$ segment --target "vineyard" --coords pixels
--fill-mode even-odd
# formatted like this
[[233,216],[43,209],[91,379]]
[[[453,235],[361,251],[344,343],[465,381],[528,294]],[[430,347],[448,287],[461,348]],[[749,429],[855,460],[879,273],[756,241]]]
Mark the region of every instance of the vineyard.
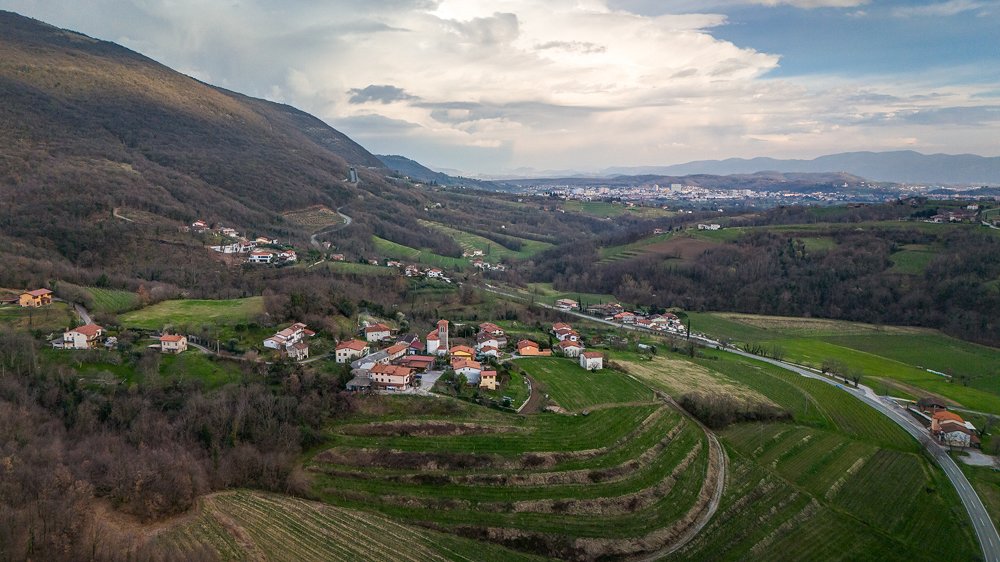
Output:
[[[456,403],[426,414],[416,400],[380,397],[392,410],[353,419],[330,428],[329,446],[313,455],[305,464],[314,481],[314,491],[327,502],[347,508],[371,509],[403,521],[544,556],[577,559],[630,556],[662,552],[710,513],[710,494],[721,485],[722,452],[707,439],[702,429],[675,409],[653,399],[652,392],[617,372],[587,373],[577,368],[578,385],[592,389],[580,395],[567,384],[555,384],[561,373],[549,364],[573,362],[553,359],[537,361],[550,367],[541,374],[554,401],[578,408],[593,407],[587,415],[546,414],[519,416]],[[518,364],[537,373],[526,360]]]
[[531,558],[508,550],[401,524],[374,514],[339,508],[291,497],[247,491],[224,492],[204,499],[194,519],[163,534],[157,540],[170,550],[184,556],[191,556],[207,548],[221,560],[317,561],[434,561],[527,560]]

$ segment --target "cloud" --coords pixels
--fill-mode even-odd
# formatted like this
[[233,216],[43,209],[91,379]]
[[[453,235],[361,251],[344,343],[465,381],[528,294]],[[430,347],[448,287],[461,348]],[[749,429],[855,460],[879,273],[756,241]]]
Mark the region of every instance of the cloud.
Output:
[[[168,65],[230,89],[288,103],[323,118],[377,153],[399,153],[453,168],[487,172],[516,167],[589,169],[615,165],[658,164],[698,159],[764,155],[795,157],[842,151],[892,148],[899,139],[915,139],[916,147],[995,153],[995,92],[1000,91],[979,66],[890,76],[816,75],[776,78],[781,56],[720,39],[730,19],[709,9],[735,6],[771,13],[762,6],[853,9],[868,3],[860,0],[662,0],[349,0],[329,2],[158,0],[94,0],[85,6],[77,0],[0,0],[0,6],[102,38],[117,40]],[[961,0],[935,5],[987,10],[986,0]],[[889,12],[872,7],[873,18]]]
[[390,85],[373,85],[375,84],[359,89],[355,88],[347,91],[351,96],[348,101],[352,104],[362,104],[372,102],[387,104],[399,101],[405,101],[418,99],[417,97],[409,94],[403,89]]
[[977,11],[996,6],[996,2],[988,2],[973,0],[950,0],[945,2],[916,6],[902,6],[893,9],[892,14],[898,17],[942,17],[953,16],[962,13],[972,11]]

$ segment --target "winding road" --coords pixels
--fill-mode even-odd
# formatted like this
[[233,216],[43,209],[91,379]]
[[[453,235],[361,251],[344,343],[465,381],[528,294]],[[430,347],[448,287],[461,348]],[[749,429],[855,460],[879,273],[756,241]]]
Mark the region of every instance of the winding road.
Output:
[[[718,342],[702,336],[690,336],[693,340],[720,350],[771,364],[809,378],[820,380],[843,389],[850,394],[893,420],[925,447],[942,469],[956,490],[971,520],[985,560],[989,562],[1000,562],[1000,535],[983,503],[963,472],[943,447],[928,436],[926,429],[897,405],[890,406],[884,403],[872,389],[864,385],[854,389],[845,386],[818,373],[788,362],[762,357],[724,346]],[[590,321],[625,329],[662,335],[636,326],[621,324],[573,311],[565,311],[552,305],[536,302],[538,306],[555,310]],[[487,284],[483,290],[518,300],[526,300],[525,296],[508,293]]]
[[322,249],[321,245],[316,237],[339,230],[348,226],[353,222],[352,218],[340,211],[344,206],[336,208],[337,213],[344,221],[343,223],[321,230],[311,235],[310,242],[316,249]]

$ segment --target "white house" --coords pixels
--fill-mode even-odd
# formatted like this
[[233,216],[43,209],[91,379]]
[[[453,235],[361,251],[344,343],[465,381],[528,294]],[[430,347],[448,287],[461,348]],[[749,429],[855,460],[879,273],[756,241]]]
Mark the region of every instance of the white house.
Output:
[[370,349],[368,344],[359,340],[353,339],[339,343],[336,347],[335,352],[335,361],[338,363],[347,363],[354,359],[360,358],[368,354]]
[[301,361],[309,358],[309,345],[303,341],[299,341],[299,342],[285,346],[288,357],[296,361]]
[[452,360],[451,365],[456,374],[460,374],[464,375],[470,384],[477,383],[479,382],[482,369],[481,365],[479,362],[469,359],[460,358]]
[[555,304],[556,304],[557,308],[568,311],[570,310],[579,309],[579,304],[577,301],[570,299],[558,299]]
[[187,350],[187,340],[186,336],[177,334],[162,334],[159,339],[162,353],[171,353],[178,354]]
[[369,342],[375,342],[390,338],[391,336],[391,332],[389,327],[380,323],[368,326],[364,329],[366,340]]
[[578,357],[584,348],[583,345],[578,342],[566,339],[560,342],[558,346],[564,356],[573,358]]
[[96,347],[104,333],[103,327],[90,323],[68,331],[63,334],[63,349],[88,349]]
[[290,326],[276,333],[272,336],[264,340],[263,344],[265,348],[274,349],[278,350],[302,341],[304,338],[314,336],[316,333],[308,329],[306,324],[300,323],[295,323]]
[[274,254],[270,252],[264,251],[254,251],[250,253],[248,258],[248,262],[253,263],[259,263],[268,264],[272,263],[274,258]]
[[603,367],[603,355],[599,352],[586,352],[586,351],[579,354],[579,362],[580,366],[587,370],[601,370]]
[[405,367],[393,365],[386,365],[378,364],[373,367],[368,374],[376,387],[387,390],[400,390],[412,385],[412,369]]
[[698,230],[709,230],[713,231],[721,229],[721,224],[711,223],[713,224],[698,224],[697,226]]

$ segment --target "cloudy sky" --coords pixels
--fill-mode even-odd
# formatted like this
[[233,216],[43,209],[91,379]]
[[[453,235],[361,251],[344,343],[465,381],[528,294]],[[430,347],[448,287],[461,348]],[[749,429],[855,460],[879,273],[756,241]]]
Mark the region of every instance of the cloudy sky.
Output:
[[378,153],[403,154],[435,167],[490,174],[521,168],[595,170],[608,166],[654,165],[730,157],[811,157],[839,151],[913,149],[925,152],[1000,154],[1000,0],[923,0],[918,2],[843,0],[0,0],[0,7],[127,46],[196,78],[244,93],[286,103],[311,112]]

